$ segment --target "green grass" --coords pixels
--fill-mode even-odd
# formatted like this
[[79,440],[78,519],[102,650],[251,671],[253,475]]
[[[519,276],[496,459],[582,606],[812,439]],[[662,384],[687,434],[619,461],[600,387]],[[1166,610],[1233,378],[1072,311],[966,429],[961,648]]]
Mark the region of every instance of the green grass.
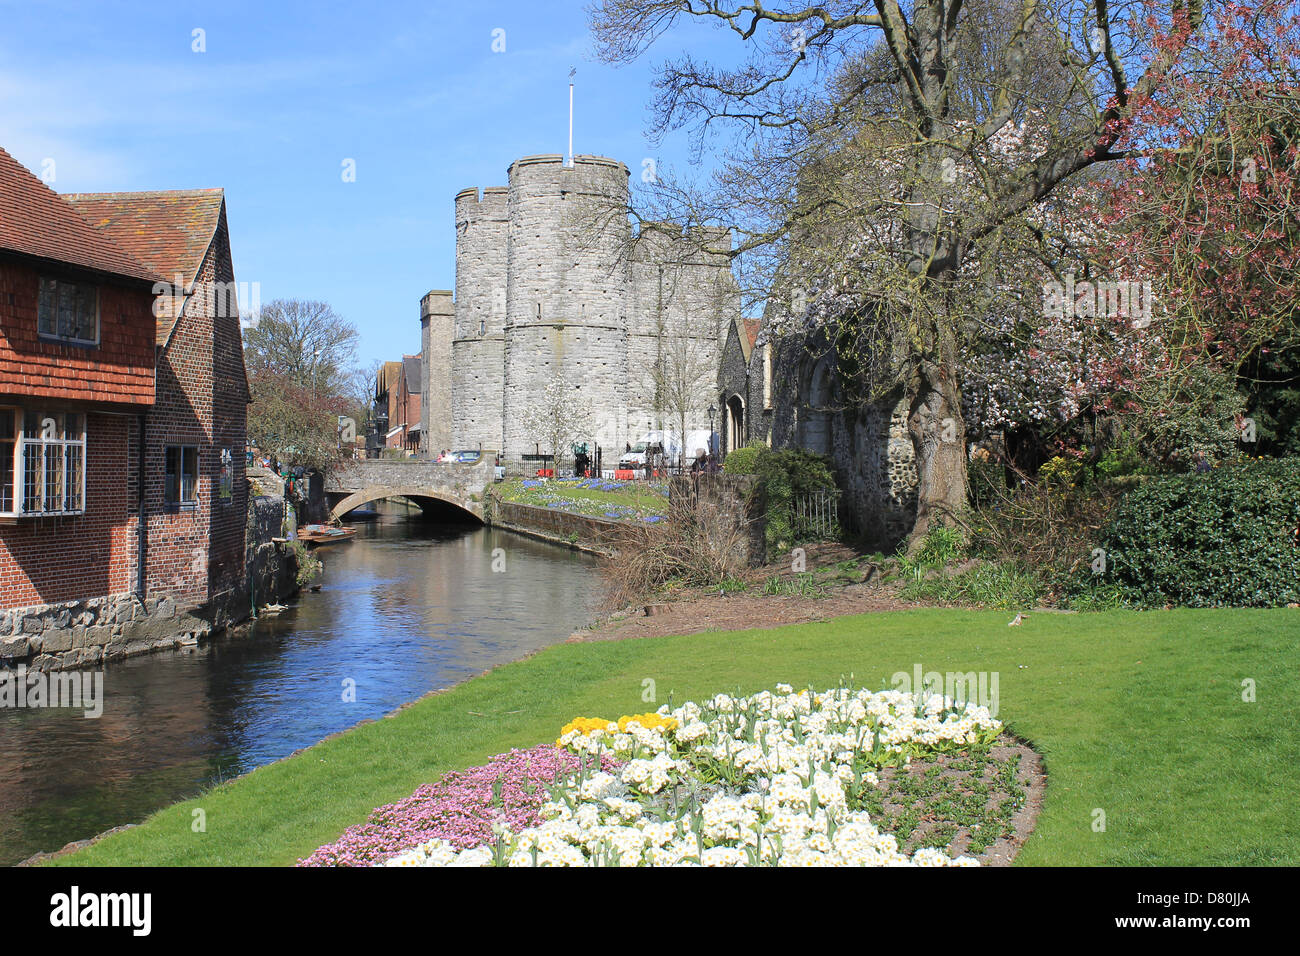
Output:
[[642,481],[604,483],[617,486],[615,490],[607,491],[600,487],[581,487],[577,481],[564,479],[540,481],[536,479],[512,478],[495,485],[495,492],[505,501],[539,507],[557,507],[565,512],[615,520],[640,519],[649,516],[666,514],[668,503],[666,488],[662,483]]
[[[897,671],[996,671],[1000,676],[1000,717],[1042,752],[1048,773],[1047,797],[1036,831],[1017,860],[1026,864],[1139,865],[1295,865],[1299,863],[1300,724],[1296,719],[1300,672],[1296,667],[1300,612],[1292,610],[1194,610],[1028,615],[1022,627],[1008,628],[1008,612],[929,609],[841,618],[822,623],[768,630],[557,646],[421,701],[395,717],[367,725],[154,815],[143,824],[57,862],[67,865],[289,864],[366,818],[371,808],[407,795],[447,770],[481,763],[494,753],[553,739],[562,723],[576,715],[612,716],[641,711],[648,679],[662,704],[726,690],[754,691],[780,682],[832,686],[842,674],[875,689]],[[1242,702],[1242,680],[1256,682],[1258,702]],[[206,811],[206,833],[192,832],[193,810]],[[1094,810],[1105,811],[1106,831],[1093,832]]]

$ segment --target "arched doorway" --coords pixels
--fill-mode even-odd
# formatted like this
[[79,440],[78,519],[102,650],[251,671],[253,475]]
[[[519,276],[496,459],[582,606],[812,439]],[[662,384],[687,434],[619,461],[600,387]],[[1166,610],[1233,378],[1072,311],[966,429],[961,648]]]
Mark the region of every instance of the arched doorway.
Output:
[[831,428],[829,408],[831,397],[831,358],[825,355],[812,369],[805,392],[806,410],[799,423],[799,443],[803,448],[829,456],[831,449]]
[[745,442],[744,415],[744,404],[739,395],[733,395],[726,401],[727,415],[727,452],[734,451],[744,446]]

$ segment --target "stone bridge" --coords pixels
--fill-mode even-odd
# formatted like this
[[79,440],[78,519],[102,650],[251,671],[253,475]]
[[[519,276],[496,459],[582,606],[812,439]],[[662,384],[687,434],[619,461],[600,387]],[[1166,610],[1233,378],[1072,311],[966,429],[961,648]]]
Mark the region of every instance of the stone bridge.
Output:
[[426,459],[370,459],[348,463],[330,471],[325,483],[325,491],[330,504],[332,517],[337,518],[369,502],[384,498],[402,496],[426,508],[434,501],[445,502],[483,521],[483,497],[494,476],[493,458],[486,456],[475,464],[442,464]]

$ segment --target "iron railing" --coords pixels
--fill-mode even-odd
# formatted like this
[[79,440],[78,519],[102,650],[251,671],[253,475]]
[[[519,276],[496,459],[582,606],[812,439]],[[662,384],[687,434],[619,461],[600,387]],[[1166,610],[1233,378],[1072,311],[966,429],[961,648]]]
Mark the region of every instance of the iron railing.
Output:
[[798,494],[794,496],[792,503],[792,522],[795,539],[801,541],[819,541],[832,539],[838,537],[840,529],[838,511],[840,491],[829,489]]

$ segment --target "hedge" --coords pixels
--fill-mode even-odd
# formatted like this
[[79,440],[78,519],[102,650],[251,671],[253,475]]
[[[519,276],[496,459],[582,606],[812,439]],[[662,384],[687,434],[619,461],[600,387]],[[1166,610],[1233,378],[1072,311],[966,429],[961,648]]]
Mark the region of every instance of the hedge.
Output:
[[1094,573],[1104,559],[1104,571],[1090,575],[1092,583],[1115,586],[1128,601],[1150,606],[1173,605],[1196,607],[1249,606],[1279,606],[1300,601],[1300,458],[1266,461],[1249,461],[1220,467],[1210,472],[1152,478],[1124,496],[1102,534],[1100,555],[1094,553]]

